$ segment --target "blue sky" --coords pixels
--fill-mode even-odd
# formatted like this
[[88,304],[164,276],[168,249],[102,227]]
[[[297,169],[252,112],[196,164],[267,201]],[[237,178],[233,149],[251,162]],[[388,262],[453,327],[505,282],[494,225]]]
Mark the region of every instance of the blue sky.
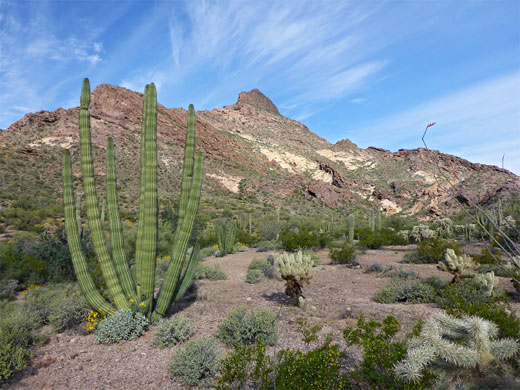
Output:
[[240,91],[258,88],[271,98],[285,116],[302,121],[314,132],[332,142],[348,137],[361,147],[376,146],[393,150],[422,146],[421,137],[426,123],[437,122],[427,136],[428,147],[478,162],[499,165],[505,153],[504,167],[520,175],[520,0],[480,1],[476,0],[304,1],[234,1],[138,1],[95,0],[91,1],[0,0],[0,128],[5,128],[28,112],[78,106],[82,78],[89,77],[93,87],[104,82],[142,91],[147,82],[156,82],[159,102],[168,107],[187,107],[190,102],[198,109],[210,109],[234,103]]

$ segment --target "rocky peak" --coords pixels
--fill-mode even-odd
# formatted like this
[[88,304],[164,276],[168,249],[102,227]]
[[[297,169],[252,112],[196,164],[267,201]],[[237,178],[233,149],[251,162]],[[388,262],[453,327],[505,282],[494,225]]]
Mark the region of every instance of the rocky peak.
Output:
[[280,114],[277,108],[271,100],[263,94],[260,90],[256,89],[252,89],[251,91],[247,92],[240,92],[236,105],[248,104],[255,107],[275,114],[280,116]]

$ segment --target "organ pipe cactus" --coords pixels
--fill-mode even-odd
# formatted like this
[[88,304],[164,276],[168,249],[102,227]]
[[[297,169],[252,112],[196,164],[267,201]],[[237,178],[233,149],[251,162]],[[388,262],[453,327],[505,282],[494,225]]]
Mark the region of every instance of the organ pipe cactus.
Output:
[[355,218],[353,214],[350,214],[348,217],[348,227],[349,241],[352,242],[353,242],[354,238],[355,226]]
[[219,221],[215,224],[218,240],[219,249],[223,255],[232,253],[234,243],[235,243],[237,229],[235,220],[225,220],[223,221]]
[[381,231],[382,223],[381,210],[382,209],[378,208],[377,213],[377,224],[378,222],[377,229],[379,233]]
[[94,247],[104,278],[113,301],[113,305],[107,302],[96,289],[88,270],[87,263],[80,244],[80,230],[77,222],[78,214],[74,205],[73,182],[70,152],[65,149],[63,174],[64,192],[65,226],[74,269],[81,288],[88,302],[95,310],[108,315],[112,314],[117,310],[129,308],[132,301],[144,313],[154,321],[163,316],[171,302],[181,298],[191,283],[196,269],[199,251],[197,246],[186,256],[188,241],[192,233],[194,221],[199,205],[202,180],[203,163],[201,152],[195,157],[194,109],[191,104],[188,113],[188,129],[185,149],[178,222],[171,251],[171,262],[162,285],[156,303],[154,299],[154,277],[156,256],[157,226],[157,168],[156,123],[157,113],[156,92],[154,84],[147,85],[145,90],[141,146],[141,178],[138,238],[136,250],[136,280],[132,278],[123,248],[122,232],[116,188],[116,176],[114,147],[112,139],[108,138],[107,151],[107,204],[110,232],[110,246],[108,245],[102,228],[97,196],[94,181],[89,111],[90,89],[89,81],[85,78],[81,95],[80,122],[81,165],[83,176],[83,184],[87,208],[87,217]]

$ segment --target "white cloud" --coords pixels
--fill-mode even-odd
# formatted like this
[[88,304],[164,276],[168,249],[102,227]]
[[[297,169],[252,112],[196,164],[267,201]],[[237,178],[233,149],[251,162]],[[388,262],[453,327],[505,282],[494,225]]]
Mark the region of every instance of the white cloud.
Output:
[[431,122],[438,123],[429,129],[426,138],[427,147],[463,157],[475,162],[491,163],[498,166],[503,153],[506,153],[506,168],[520,173],[520,71],[474,85],[396,114],[379,119],[361,128],[349,130],[350,138],[355,142],[363,146],[375,145],[394,149],[402,147],[422,147],[421,138],[426,125]]
[[368,100],[365,98],[353,98],[355,99],[351,99],[350,102],[356,104],[360,104],[365,102]]

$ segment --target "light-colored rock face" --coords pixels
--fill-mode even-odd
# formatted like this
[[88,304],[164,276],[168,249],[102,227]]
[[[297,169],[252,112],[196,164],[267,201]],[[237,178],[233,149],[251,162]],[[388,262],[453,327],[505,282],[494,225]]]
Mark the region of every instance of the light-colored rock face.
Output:
[[30,147],[37,148],[41,146],[58,146],[62,148],[70,148],[73,142],[73,138],[71,137],[45,137],[37,140],[27,145]]
[[434,174],[420,170],[415,172],[412,174],[422,177],[425,183],[427,184],[431,184],[436,182],[436,178]]
[[239,186],[240,182],[242,179],[242,177],[228,175],[224,174],[220,175],[214,174],[206,174],[206,176],[213,178],[220,182],[225,188],[234,193],[238,193],[239,191]]
[[378,164],[368,154],[362,152],[357,155],[350,153],[342,151],[337,152],[327,149],[323,149],[321,150],[317,150],[316,153],[327,158],[332,161],[342,163],[346,169],[351,170],[356,170],[360,168],[365,168],[370,169],[374,168]]
[[326,183],[331,183],[333,179],[331,174],[320,169],[319,164],[315,161],[309,159],[286,151],[280,152],[265,148],[261,148],[260,151],[270,161],[274,161],[284,169],[294,174],[302,174],[309,173],[313,179],[322,181]]
[[380,205],[381,209],[384,213],[389,215],[398,213],[402,211],[402,208],[395,203],[395,202],[388,199],[385,199],[381,200]]

